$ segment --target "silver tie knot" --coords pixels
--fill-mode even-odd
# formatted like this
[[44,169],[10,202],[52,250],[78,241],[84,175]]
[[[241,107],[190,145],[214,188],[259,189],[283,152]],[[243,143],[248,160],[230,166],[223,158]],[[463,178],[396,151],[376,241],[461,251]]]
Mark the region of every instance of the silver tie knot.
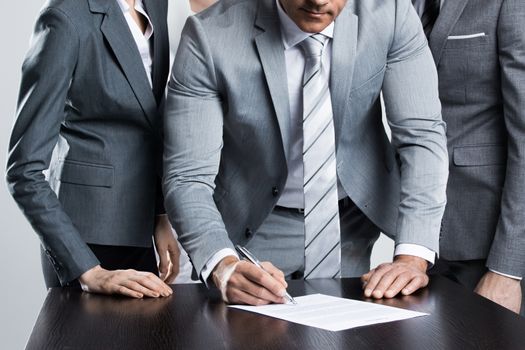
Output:
[[299,44],[302,49],[304,53],[305,57],[321,57],[322,53],[328,38],[322,34],[318,33],[313,35],[312,35],[304,40]]

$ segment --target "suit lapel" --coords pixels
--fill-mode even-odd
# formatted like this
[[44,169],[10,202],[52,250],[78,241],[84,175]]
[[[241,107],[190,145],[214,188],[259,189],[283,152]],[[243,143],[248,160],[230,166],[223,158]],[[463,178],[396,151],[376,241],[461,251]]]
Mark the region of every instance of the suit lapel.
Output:
[[286,66],[284,52],[285,49],[282,40],[280,29],[280,24],[275,1],[271,0],[259,2],[258,14],[255,25],[264,31],[255,37],[255,41],[269,89],[273,104],[277,117],[281,135],[285,156],[288,160],[289,146],[290,114],[288,94]]
[[332,102],[334,125],[337,145],[339,140],[340,132],[345,115],[345,110],[351,87],[356,54],[358,31],[358,17],[352,13],[349,2],[337,18],[335,22],[334,35],[332,50],[332,56],[330,78],[330,90]]
[[447,39],[466,6],[469,0],[448,0],[445,1],[431,33],[429,43],[436,65],[438,67]]
[[89,0],[91,11],[97,13],[103,13],[104,17],[100,29],[109,44],[137,99],[142,107],[148,123],[153,127],[158,113],[157,106],[153,92],[149,84],[145,70],[137,48],[127,23],[116,1],[98,0]]

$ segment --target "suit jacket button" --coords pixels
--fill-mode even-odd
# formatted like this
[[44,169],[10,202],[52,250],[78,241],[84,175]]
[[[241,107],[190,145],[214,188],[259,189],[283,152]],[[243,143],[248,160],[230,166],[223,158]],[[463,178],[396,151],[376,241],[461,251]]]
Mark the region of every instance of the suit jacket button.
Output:
[[272,195],[275,197],[279,195],[279,188],[275,186],[275,187],[272,188]]
[[251,238],[253,235],[252,229],[251,231],[248,227],[245,232],[246,239],[247,238]]

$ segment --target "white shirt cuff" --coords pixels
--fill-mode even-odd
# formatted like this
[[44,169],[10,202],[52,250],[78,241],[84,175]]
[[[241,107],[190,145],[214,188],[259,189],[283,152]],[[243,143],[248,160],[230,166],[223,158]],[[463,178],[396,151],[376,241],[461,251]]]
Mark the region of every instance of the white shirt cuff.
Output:
[[521,281],[522,279],[522,277],[515,276],[499,272],[492,269],[490,269],[488,270],[499,275],[510,278],[516,280]]
[[398,244],[395,249],[394,256],[403,255],[409,255],[419,257],[429,262],[430,265],[433,265],[435,262],[436,252],[433,251],[423,246],[418,245],[414,244],[402,243],[404,244]]
[[230,248],[224,248],[216,253],[208,260],[203,269],[201,273],[201,277],[207,287],[209,287],[207,282],[209,277],[219,262],[228,256],[234,256],[238,258],[238,256],[236,252]]

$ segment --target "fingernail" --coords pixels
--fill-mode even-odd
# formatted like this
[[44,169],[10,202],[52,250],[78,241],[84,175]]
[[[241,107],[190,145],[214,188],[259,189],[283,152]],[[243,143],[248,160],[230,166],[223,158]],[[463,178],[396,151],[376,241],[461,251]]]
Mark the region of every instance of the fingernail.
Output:
[[385,296],[390,297],[394,296],[393,295],[393,291],[392,290],[388,290],[385,292]]
[[408,289],[404,289],[403,288],[402,293],[406,295],[410,294],[410,290]]
[[365,292],[365,296],[370,297],[372,293],[372,290],[370,289],[366,289]]
[[372,294],[374,294],[374,297],[379,298],[381,298],[383,295],[381,291],[376,291]]
[[285,291],[284,289],[280,291],[279,296],[283,297],[284,298],[286,294],[286,289]]

